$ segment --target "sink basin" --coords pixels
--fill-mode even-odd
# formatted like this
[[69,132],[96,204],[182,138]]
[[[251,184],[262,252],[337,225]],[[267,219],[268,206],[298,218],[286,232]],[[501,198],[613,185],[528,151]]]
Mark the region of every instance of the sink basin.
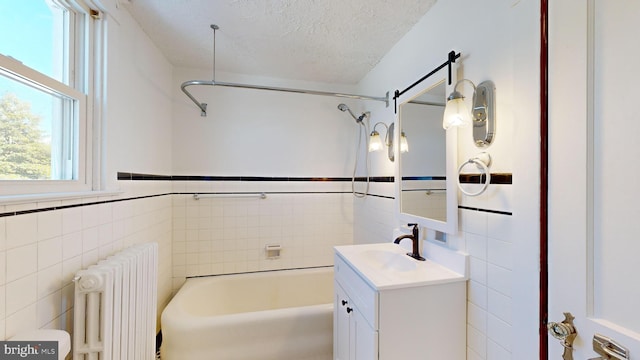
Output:
[[[378,290],[454,282],[466,280],[466,272],[458,273],[431,260],[423,261],[416,260],[406,255],[408,250],[399,245],[391,243],[348,245],[334,247],[336,254],[352,267],[371,287]],[[467,264],[466,255],[454,255],[461,257],[462,263]],[[451,254],[450,258],[455,257]],[[435,249],[431,252],[439,250]]]
[[417,267],[417,261],[404,254],[381,250],[370,250],[362,252],[363,260],[367,262],[369,266],[382,270],[393,270],[403,272],[415,270]]

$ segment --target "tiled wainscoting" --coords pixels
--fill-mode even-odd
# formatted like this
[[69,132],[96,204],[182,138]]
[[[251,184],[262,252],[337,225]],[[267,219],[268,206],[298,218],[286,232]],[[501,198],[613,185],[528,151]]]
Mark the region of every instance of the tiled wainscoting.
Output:
[[470,279],[468,283],[468,296],[467,339],[468,347],[467,360],[504,360],[511,359],[512,330],[512,290],[514,286],[512,273],[513,267],[513,243],[518,240],[514,238],[512,208],[512,185],[492,184],[484,195],[476,197],[462,197],[459,213],[460,229],[459,248],[466,251],[470,256]]
[[72,332],[73,322],[72,310],[74,286],[72,280],[76,272],[130,245],[154,241],[159,243],[159,310],[164,307],[171,293],[171,240],[172,202],[169,184],[152,182],[141,184],[122,182],[123,195],[0,206],[0,300],[0,339],[6,339],[21,331],[39,328],[57,328]]
[[[173,181],[173,262],[174,291],[184,282],[185,277],[331,265],[333,264],[333,246],[353,243],[353,201],[349,181],[215,181]],[[269,259],[265,250],[266,245],[281,245],[280,258]],[[194,193],[211,196],[195,200]],[[265,192],[266,198],[245,195],[254,195]]]
[[[138,178],[122,176],[119,183],[123,195],[0,206],[0,339],[5,339],[22,330],[37,328],[57,328],[72,331],[73,284],[71,280],[76,272],[129,245],[153,241],[160,243],[159,309],[163,308],[173,292],[183,283],[186,276],[194,276],[329,265],[333,264],[332,247],[336,245],[390,241],[397,224],[393,181],[371,181],[368,197],[357,198],[352,195],[350,179],[204,179],[200,178],[183,180],[172,177],[150,177]],[[448,236],[448,246],[470,253],[470,280],[468,284],[468,360],[499,360],[511,358],[512,290],[512,246],[514,240],[511,184],[492,184],[486,193],[474,198],[462,197],[460,201],[458,234]],[[280,259],[267,259],[265,245],[280,245],[282,249]],[[258,194],[264,192],[267,199],[238,197],[233,195]],[[194,200],[195,193],[224,196]],[[365,185],[358,181],[356,188],[361,192]]]
[[[397,227],[395,211],[394,183],[385,183],[371,182],[369,192],[370,196],[359,198],[353,198],[354,206],[354,243],[378,243],[389,242],[393,240],[393,229]],[[365,185],[359,185],[360,188]]]

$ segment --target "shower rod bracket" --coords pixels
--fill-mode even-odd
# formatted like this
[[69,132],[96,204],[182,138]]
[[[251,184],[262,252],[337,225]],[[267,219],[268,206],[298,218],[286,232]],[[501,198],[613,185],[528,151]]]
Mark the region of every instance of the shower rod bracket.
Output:
[[259,85],[233,83],[203,80],[192,80],[182,83],[181,89],[193,103],[200,108],[202,117],[207,117],[207,104],[199,102],[187,89],[188,86],[199,85],[228,87],[261,90],[266,90],[284,92],[316,95],[340,97],[355,99],[380,101],[385,102],[387,108],[389,105],[389,92],[386,93],[384,97],[377,97],[353,94],[337,93],[313,90],[265,86]]

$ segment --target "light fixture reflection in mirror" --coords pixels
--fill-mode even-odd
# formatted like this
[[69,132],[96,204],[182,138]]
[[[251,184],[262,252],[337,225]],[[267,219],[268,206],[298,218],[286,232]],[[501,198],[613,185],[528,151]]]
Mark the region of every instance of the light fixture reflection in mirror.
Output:
[[409,150],[408,141],[404,131],[401,131],[400,144],[400,151],[401,153],[405,153],[409,152]]

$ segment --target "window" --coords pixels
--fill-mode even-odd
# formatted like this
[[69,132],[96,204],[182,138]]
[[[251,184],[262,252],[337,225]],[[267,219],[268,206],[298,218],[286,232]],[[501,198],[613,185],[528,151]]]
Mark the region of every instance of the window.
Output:
[[0,0],[0,195],[78,191],[86,191],[92,189],[91,148],[91,119],[88,102],[92,94],[89,84],[89,76],[92,66],[93,12],[78,1],[40,0],[19,1],[11,0]]

